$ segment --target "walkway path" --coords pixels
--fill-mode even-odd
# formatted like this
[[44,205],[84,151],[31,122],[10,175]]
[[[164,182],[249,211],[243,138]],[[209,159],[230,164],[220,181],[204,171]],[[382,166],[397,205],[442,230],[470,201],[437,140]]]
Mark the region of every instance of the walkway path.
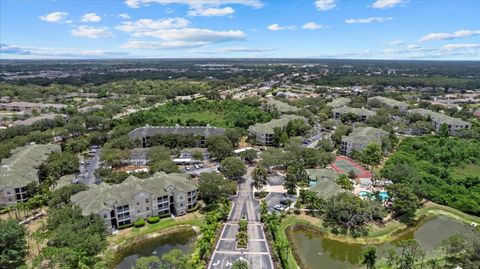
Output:
[[[217,269],[230,268],[235,260],[239,259],[243,259],[247,260],[249,268],[262,269],[274,269],[273,264],[269,248],[265,236],[263,225],[260,221],[258,212],[259,208],[259,202],[253,198],[252,182],[251,175],[253,168],[248,168],[245,182],[239,183],[239,191],[237,196],[232,200],[234,204],[228,220],[224,225],[220,238],[213,253],[212,258],[208,266],[209,269]],[[248,248],[245,250],[237,250],[235,246],[235,239],[238,229],[238,221],[245,215],[248,220]]]

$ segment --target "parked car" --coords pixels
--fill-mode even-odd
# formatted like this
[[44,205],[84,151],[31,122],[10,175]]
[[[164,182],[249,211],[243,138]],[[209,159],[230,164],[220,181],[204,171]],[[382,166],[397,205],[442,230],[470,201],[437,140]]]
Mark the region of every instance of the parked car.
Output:
[[278,204],[274,206],[274,209],[278,211],[284,211],[285,210],[285,206]]

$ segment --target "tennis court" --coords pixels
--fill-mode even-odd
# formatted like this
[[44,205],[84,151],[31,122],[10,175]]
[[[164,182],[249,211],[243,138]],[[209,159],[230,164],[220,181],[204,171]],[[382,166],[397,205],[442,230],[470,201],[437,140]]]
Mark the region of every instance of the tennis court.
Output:
[[357,163],[347,157],[343,156],[337,156],[335,161],[331,165],[337,172],[345,174],[349,174],[347,173],[352,170],[356,173],[358,179],[359,178],[371,178],[372,174]]

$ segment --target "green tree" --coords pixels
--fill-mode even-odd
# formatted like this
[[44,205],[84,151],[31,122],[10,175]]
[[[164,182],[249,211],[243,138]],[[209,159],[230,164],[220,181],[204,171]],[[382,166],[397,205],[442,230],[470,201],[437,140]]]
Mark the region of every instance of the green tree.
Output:
[[415,263],[426,254],[421,248],[418,242],[414,239],[410,239],[401,241],[396,244],[396,248],[399,253],[397,263],[397,268],[402,269],[415,269]]
[[201,173],[199,177],[199,181],[198,186],[199,197],[207,204],[214,204],[224,198],[228,197],[229,191],[227,185],[227,180],[221,176],[215,173]]
[[229,140],[224,136],[212,136],[207,138],[206,142],[208,150],[211,156],[216,159],[221,160],[233,155],[233,147]]
[[248,262],[245,260],[238,259],[234,261],[231,268],[234,269],[246,269],[250,268],[248,266]]
[[376,259],[377,259],[376,252],[376,248],[372,247],[368,247],[363,253],[363,259],[362,264],[366,265],[366,268],[369,269],[375,269]]
[[183,253],[180,249],[173,249],[168,252],[162,255],[161,260],[164,266],[164,268],[175,269],[188,269],[188,263],[189,257]]
[[400,183],[397,183],[387,186],[387,190],[389,194],[389,199],[393,200],[392,210],[396,216],[400,218],[400,220],[408,224],[412,223],[414,219],[416,210],[420,207],[420,202],[413,189],[409,186],[405,184]]
[[371,143],[362,151],[361,158],[361,162],[368,165],[375,165],[379,164],[382,158],[382,151],[381,146],[375,143]]
[[336,183],[343,189],[349,191],[353,191],[354,187],[354,184],[346,175],[342,174],[336,178]]
[[244,151],[240,153],[240,157],[246,161],[247,162],[251,164],[253,161],[257,156],[257,152],[255,150],[251,149]]
[[219,169],[228,179],[235,180],[241,179],[243,175],[245,175],[246,171],[246,167],[243,161],[242,161],[235,157],[228,157],[222,161]]
[[307,124],[301,119],[296,119],[289,121],[286,127],[285,126],[285,131],[289,137],[298,136],[303,136],[310,128],[311,127]]
[[24,227],[19,224],[17,220],[0,220],[0,264],[8,267],[22,262],[27,252],[26,235],[26,231]]
[[203,161],[204,160],[204,156],[203,153],[197,150],[196,150],[192,152],[192,159],[200,161]]
[[132,269],[162,269],[166,268],[162,266],[160,259],[156,256],[149,256],[145,257],[141,257],[135,261],[135,264]]
[[268,172],[266,168],[262,166],[257,166],[252,172],[252,177],[254,186],[257,190],[262,188],[267,182],[267,180]]
[[337,127],[331,136],[331,138],[335,145],[340,145],[342,136],[345,136],[349,134],[352,130],[352,128],[348,126],[344,125],[341,125]]
[[444,124],[441,124],[439,128],[438,135],[441,137],[448,137],[449,135],[448,125],[446,123],[442,123]]

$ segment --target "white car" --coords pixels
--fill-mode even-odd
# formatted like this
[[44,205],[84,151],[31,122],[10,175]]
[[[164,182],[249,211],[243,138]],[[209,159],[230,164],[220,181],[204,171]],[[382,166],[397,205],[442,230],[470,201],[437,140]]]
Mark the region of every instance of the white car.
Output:
[[274,206],[274,209],[278,211],[284,211],[285,209],[286,208],[282,205],[278,204]]

